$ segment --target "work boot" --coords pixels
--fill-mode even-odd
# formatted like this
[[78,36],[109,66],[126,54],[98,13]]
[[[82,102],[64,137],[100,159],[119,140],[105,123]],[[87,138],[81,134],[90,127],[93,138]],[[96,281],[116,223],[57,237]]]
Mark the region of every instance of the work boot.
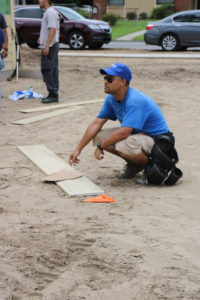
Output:
[[140,172],[144,169],[144,166],[142,165],[137,165],[130,161],[127,161],[127,163],[124,168],[124,173],[123,173],[117,177],[119,178],[117,179],[130,179],[134,177],[135,177],[136,174]]
[[54,101],[54,103],[59,101],[58,94],[54,93],[49,93],[49,95],[45,98],[42,99],[42,103],[49,104],[49,103],[53,103]]

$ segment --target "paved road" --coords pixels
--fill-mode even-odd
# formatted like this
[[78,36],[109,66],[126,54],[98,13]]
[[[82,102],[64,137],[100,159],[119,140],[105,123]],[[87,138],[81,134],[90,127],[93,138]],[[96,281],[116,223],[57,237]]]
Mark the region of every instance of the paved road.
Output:
[[[162,51],[161,47],[157,46],[150,45],[146,45],[144,42],[140,41],[112,41],[108,44],[104,44],[102,48],[103,49],[134,49],[139,50]],[[197,48],[188,48],[189,51],[200,51],[200,47],[195,47]],[[69,49],[69,46],[62,44],[60,44],[60,48],[63,49]],[[184,52],[187,53],[187,52],[188,51]],[[183,53],[182,51],[181,53]]]
[[[131,41],[112,41],[108,44],[104,44],[102,48],[103,49],[130,49],[147,50],[159,50],[162,48],[155,46],[147,45],[143,42],[141,42],[135,41],[137,42]],[[60,49],[69,49],[69,46],[64,44],[60,44]]]
[[149,45],[147,45],[143,42],[137,41],[112,41],[108,44],[104,44],[102,48],[113,49],[119,48],[120,49],[129,49],[146,50],[161,50],[161,47]]

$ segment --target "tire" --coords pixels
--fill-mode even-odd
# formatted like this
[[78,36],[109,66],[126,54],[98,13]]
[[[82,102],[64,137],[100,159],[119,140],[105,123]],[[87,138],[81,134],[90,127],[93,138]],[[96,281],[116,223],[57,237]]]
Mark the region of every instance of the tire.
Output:
[[80,50],[85,48],[86,44],[86,42],[84,36],[81,32],[77,31],[75,31],[70,34],[68,39],[68,43],[71,49],[76,50]]
[[30,48],[35,49],[37,49],[39,46],[40,45],[36,42],[27,42],[27,44]]
[[90,50],[91,49],[95,49],[94,50],[96,49],[100,49],[103,45],[103,43],[98,43],[100,44],[89,45]]
[[173,34],[169,34],[171,33],[164,35],[161,40],[161,46],[164,51],[175,51],[177,50],[179,46],[179,42],[177,36]]

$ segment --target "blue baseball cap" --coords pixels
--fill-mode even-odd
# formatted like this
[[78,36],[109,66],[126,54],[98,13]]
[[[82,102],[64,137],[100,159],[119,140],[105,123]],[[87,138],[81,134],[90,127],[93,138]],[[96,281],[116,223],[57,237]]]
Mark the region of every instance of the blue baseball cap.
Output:
[[129,81],[130,82],[132,78],[132,73],[128,66],[124,65],[126,64],[118,63],[113,63],[109,68],[105,69],[101,69],[99,70],[100,74],[114,76],[118,76]]

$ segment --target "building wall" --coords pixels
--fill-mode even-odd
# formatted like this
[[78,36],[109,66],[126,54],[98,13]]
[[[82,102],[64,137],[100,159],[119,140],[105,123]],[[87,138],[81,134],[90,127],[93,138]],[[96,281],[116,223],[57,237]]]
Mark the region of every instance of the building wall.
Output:
[[176,9],[177,11],[181,11],[189,9],[189,4],[190,0],[176,0]]
[[129,12],[137,12],[138,15],[143,12],[146,12],[148,15],[149,16],[151,15],[152,9],[156,7],[156,0],[123,0],[125,1],[125,5],[120,7],[121,6],[107,6],[107,12],[109,13],[113,13],[120,16],[122,18],[126,18],[126,14]]

